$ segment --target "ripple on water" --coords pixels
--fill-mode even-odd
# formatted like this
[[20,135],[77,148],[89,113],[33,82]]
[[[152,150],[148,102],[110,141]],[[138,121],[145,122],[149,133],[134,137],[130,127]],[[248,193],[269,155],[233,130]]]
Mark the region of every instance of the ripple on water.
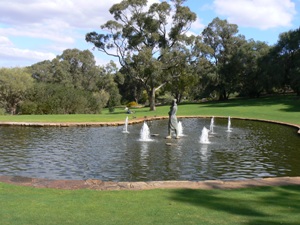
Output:
[[168,140],[172,145],[166,146],[167,120],[148,122],[150,132],[156,134],[151,142],[138,142],[142,124],[128,126],[128,134],[123,133],[123,127],[67,127],[63,128],[47,127],[0,127],[0,174],[57,179],[87,179],[91,178],[104,180],[125,181],[172,180],[240,179],[255,178],[278,176],[300,176],[300,165],[299,152],[300,140],[294,129],[285,126],[249,121],[236,120],[231,118],[231,124],[232,132],[227,132],[227,120],[215,118],[214,133],[209,135],[210,144],[199,144],[202,127],[210,127],[210,119],[181,119],[184,135],[178,140]]

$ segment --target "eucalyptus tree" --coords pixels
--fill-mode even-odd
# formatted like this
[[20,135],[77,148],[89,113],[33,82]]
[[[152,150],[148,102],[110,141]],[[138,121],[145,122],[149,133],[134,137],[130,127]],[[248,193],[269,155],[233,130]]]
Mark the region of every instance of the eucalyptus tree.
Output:
[[[144,91],[143,84],[137,85],[137,81],[135,81],[128,76],[122,76],[124,77],[124,81],[121,83],[117,82],[120,93],[122,97],[122,102],[127,103],[125,102],[134,101],[139,104],[140,103],[145,103],[147,99],[143,99],[143,93]],[[123,74],[121,70],[120,69],[120,74]]]
[[112,61],[104,66],[102,66],[97,68],[98,74],[96,82],[96,88],[98,92],[102,93],[107,95],[103,95],[102,98],[106,96],[107,96],[107,105],[110,111],[113,112],[116,106],[120,104],[121,96],[119,92],[117,80],[120,84],[121,83],[123,82],[123,78],[121,74],[118,73],[118,69],[116,65],[113,61]]
[[192,45],[191,52],[191,57],[190,62],[191,68],[193,72],[195,81],[195,85],[191,89],[189,95],[190,99],[197,99],[210,97],[214,97],[215,87],[215,83],[213,82],[213,78],[216,77],[216,68],[211,60],[207,56],[208,52],[212,49],[208,45],[204,43],[201,35],[197,35],[199,36],[194,37],[194,41]]
[[33,77],[39,82],[54,83],[65,85],[65,86],[83,90],[91,90],[95,88],[95,81],[97,74],[95,70],[96,66],[96,62],[92,53],[88,50],[70,49],[65,49],[61,55],[59,55],[51,61],[43,61],[35,64],[30,67],[31,72]]
[[11,114],[16,114],[17,110],[17,108],[24,99],[25,99],[26,93],[33,85],[34,81],[31,76],[30,73],[27,72],[25,68],[0,68],[0,107],[2,104],[2,107],[6,109],[5,110]]
[[261,93],[265,90],[267,79],[265,61],[265,57],[269,54],[270,50],[270,46],[263,42],[259,41],[249,40],[245,44],[241,46],[231,62],[236,69],[239,74],[239,81],[240,87],[239,91],[240,95],[244,95],[250,97],[259,97]]
[[53,81],[52,66],[53,64],[51,60],[45,60],[34,64],[27,68],[29,69],[29,70],[32,74],[32,76],[36,81],[41,82],[49,83]]
[[[91,51],[87,50],[82,51],[77,49],[65,49],[62,54],[56,57],[56,59],[62,67],[63,73],[60,73],[60,71],[54,71],[54,76],[60,77],[61,80],[60,83],[65,82],[69,82],[73,87],[77,89],[88,90],[93,90],[96,77],[95,66],[96,68],[96,62],[93,55]],[[65,76],[61,77],[59,75],[65,73]]]
[[[108,108],[112,109],[121,102],[118,88],[115,79],[118,73],[117,66],[112,62],[104,66],[97,66],[93,54],[88,50],[83,51],[76,49],[65,49],[61,55],[59,55],[51,61],[44,61],[33,65],[29,68],[34,78],[40,83],[44,83],[58,85],[58,89],[63,86],[65,89],[75,93],[74,96],[78,96],[78,103],[80,94],[87,97],[86,92],[90,92],[98,101],[99,109],[108,104]],[[50,91],[52,93],[55,87],[52,85],[44,85],[40,90],[49,89],[44,92]],[[83,110],[65,110],[65,112],[77,112]],[[61,99],[62,99],[66,96],[70,96],[65,94],[61,91],[58,91],[62,94]],[[47,96],[42,94],[41,97],[36,101],[41,101],[40,99]],[[122,76],[118,76],[118,80],[122,80]],[[52,104],[54,108],[56,104]],[[48,112],[50,110],[43,110]],[[94,112],[96,110],[90,110]],[[56,99],[57,95],[54,96]]]
[[238,26],[235,24],[229,24],[227,20],[223,20],[216,18],[202,31],[202,37],[203,43],[207,45],[205,56],[210,62],[214,68],[210,74],[210,80],[211,84],[207,86],[217,91],[220,100],[228,99],[229,95],[237,90],[239,84],[236,82],[238,74],[233,64],[230,63],[233,57],[241,46],[245,43],[245,38],[238,34]]
[[177,63],[176,66],[170,67],[165,73],[169,74],[170,79],[167,84],[165,89],[169,91],[174,98],[180,103],[183,97],[191,97],[197,81],[197,76],[195,72],[193,64],[192,64],[194,56],[193,55],[192,47],[195,41],[195,36],[191,36],[185,39],[187,40],[183,43],[179,43],[175,44],[167,55],[166,53],[167,60],[170,61],[176,59]]
[[60,114],[93,113],[99,113],[103,106],[99,102],[97,98],[91,92],[73,88],[75,87],[67,87],[61,84],[47,83],[37,83],[30,89],[25,101],[21,103],[20,110],[22,114]]
[[155,110],[155,93],[171,79],[165,71],[177,65],[177,59],[175,58],[170,61],[166,56],[172,47],[177,43],[184,41],[186,37],[186,33],[189,29],[191,25],[196,19],[196,14],[190,11],[189,7],[183,6],[184,0],[171,0],[172,5],[165,1],[147,6],[147,0],[124,0],[119,3],[112,6],[109,11],[114,16],[114,20],[110,20],[101,26],[102,33],[91,32],[86,35],[86,41],[91,43],[100,51],[108,55],[118,58],[120,64],[123,72],[137,83],[137,85],[143,85],[143,88],[147,91],[150,105],[150,110]]
[[276,68],[276,72],[278,81],[281,85],[281,88],[286,89],[290,87],[300,96],[300,27],[299,29],[293,30],[280,34],[278,41],[272,50],[272,54],[271,56],[272,60],[269,62],[271,63],[270,67]]

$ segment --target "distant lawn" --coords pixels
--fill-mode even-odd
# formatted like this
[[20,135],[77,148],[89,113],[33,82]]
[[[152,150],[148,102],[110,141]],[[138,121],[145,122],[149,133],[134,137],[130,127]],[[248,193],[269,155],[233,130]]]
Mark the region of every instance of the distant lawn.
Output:
[[[211,102],[192,104],[179,104],[177,116],[224,116],[253,118],[279,121],[291,123],[300,125],[300,98],[294,95],[288,96],[278,96],[266,97],[255,99],[235,99],[223,102]],[[0,116],[0,121],[27,122],[103,122],[124,121],[127,116],[131,119],[158,116],[167,116],[170,106],[157,106],[157,111],[149,111],[149,108],[143,108],[133,109],[134,114],[126,114],[124,108],[117,108],[114,113],[109,113],[108,109],[104,109],[101,114],[87,114],[65,115],[17,115],[13,116],[9,115],[4,115]]]
[[0,183],[0,225],[31,225],[35,224],[52,225],[56,224],[69,225],[83,225],[95,224],[114,225],[118,224],[127,225],[154,225],[180,225],[184,224],[227,225],[241,224],[246,225],[265,225],[284,224],[295,225],[300,223],[300,186],[265,187],[230,190],[199,190],[179,189],[136,191],[108,191],[74,190],[38,189],[27,187],[21,187]]

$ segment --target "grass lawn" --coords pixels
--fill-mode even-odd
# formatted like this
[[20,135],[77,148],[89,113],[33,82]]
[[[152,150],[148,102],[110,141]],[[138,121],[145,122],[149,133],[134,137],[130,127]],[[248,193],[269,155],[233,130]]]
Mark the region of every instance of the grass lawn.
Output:
[[114,191],[70,190],[39,189],[28,187],[21,187],[0,183],[0,225],[13,224],[27,225],[39,224],[48,225],[55,224],[72,225],[76,224],[80,225],[97,224],[113,225],[118,224],[127,225],[139,224],[147,225],[160,224],[164,225],[187,224],[217,224],[227,225],[242,224],[247,225],[270,224],[274,225],[278,224],[293,225],[299,224],[300,218],[300,186],[264,187],[246,189],[224,190],[199,190],[179,189],[136,191]]
[[[300,98],[294,95],[288,96],[279,96],[267,97],[256,99],[235,99],[224,102],[210,102],[195,104],[185,104],[179,105],[177,115],[180,116],[220,116],[243,117],[261,119],[280,121],[300,125]],[[87,114],[65,115],[0,115],[0,121],[27,122],[101,122],[124,121],[127,115],[129,116],[129,120],[135,118],[140,118],[158,116],[168,116],[168,113],[170,106],[158,106],[156,111],[149,111],[149,108],[143,108],[133,109],[134,114],[126,114],[123,108],[117,108],[114,113],[110,113],[105,108],[101,114]]]
[[[146,224],[161,224],[165,225],[186,224],[259,225],[275,225],[279,224],[292,225],[300,224],[300,186],[263,187],[229,190],[198,190],[180,189],[133,191],[105,191],[40,189],[29,187],[23,187],[0,183],[0,225],[59,224],[65,225],[70,224],[102,224],[106,225],[115,224]],[[178,116],[190,115],[209,116],[225,116],[254,118],[281,121],[300,125],[300,99],[295,96],[279,96],[248,100],[238,99],[222,102],[211,102],[196,104],[183,104],[178,107]],[[127,115],[123,109],[117,109],[115,113],[111,114],[104,110],[101,115],[66,115],[0,116],[0,121],[53,122],[94,122],[123,121]],[[155,112],[150,112],[147,108],[137,109],[135,114],[129,116],[130,120],[134,117],[141,118],[148,116],[166,116],[170,106],[159,106]]]

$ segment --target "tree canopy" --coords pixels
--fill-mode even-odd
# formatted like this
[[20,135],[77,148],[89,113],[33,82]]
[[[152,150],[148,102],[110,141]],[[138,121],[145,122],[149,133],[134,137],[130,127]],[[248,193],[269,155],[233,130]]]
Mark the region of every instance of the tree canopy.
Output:
[[117,57],[122,67],[122,72],[136,81],[137,85],[143,85],[148,94],[150,106],[150,110],[155,110],[155,92],[165,85],[171,79],[166,71],[173,67],[177,67],[178,61],[182,58],[172,58],[168,56],[172,49],[179,43],[185,42],[187,38],[187,32],[190,28],[191,24],[196,20],[196,14],[190,11],[189,7],[183,6],[184,0],[171,0],[172,5],[165,1],[153,4],[147,8],[147,0],[124,0],[110,8],[110,13],[114,16],[114,20],[110,20],[101,26],[102,33],[91,32],[86,35],[86,41],[91,43],[100,51],[112,56]]
[[85,40],[90,43],[98,50],[119,60],[120,69],[112,62],[103,66],[97,66],[93,53],[89,50],[67,49],[55,58],[37,63],[27,68],[0,68],[0,112],[32,114],[65,113],[100,113],[103,107],[108,107],[112,113],[117,105],[135,101],[150,105],[150,110],[154,110],[157,103],[165,103],[175,97],[179,103],[184,99],[192,101],[204,98],[226,100],[232,95],[236,96],[259,97],[263,94],[268,94],[282,92],[293,92],[300,96],[300,28],[282,33],[277,43],[271,46],[264,42],[245,39],[243,35],[239,33],[238,26],[216,17],[199,35],[188,33],[192,23],[196,20],[196,14],[184,5],[184,0],[161,1],[148,6],[147,0],[124,0],[109,9],[114,18],[102,25],[99,33],[94,31],[86,34]]
[[34,81],[29,73],[23,68],[0,68],[0,106],[1,106],[6,109],[5,110],[11,114],[16,114],[18,105],[25,99],[26,93],[33,85]]

